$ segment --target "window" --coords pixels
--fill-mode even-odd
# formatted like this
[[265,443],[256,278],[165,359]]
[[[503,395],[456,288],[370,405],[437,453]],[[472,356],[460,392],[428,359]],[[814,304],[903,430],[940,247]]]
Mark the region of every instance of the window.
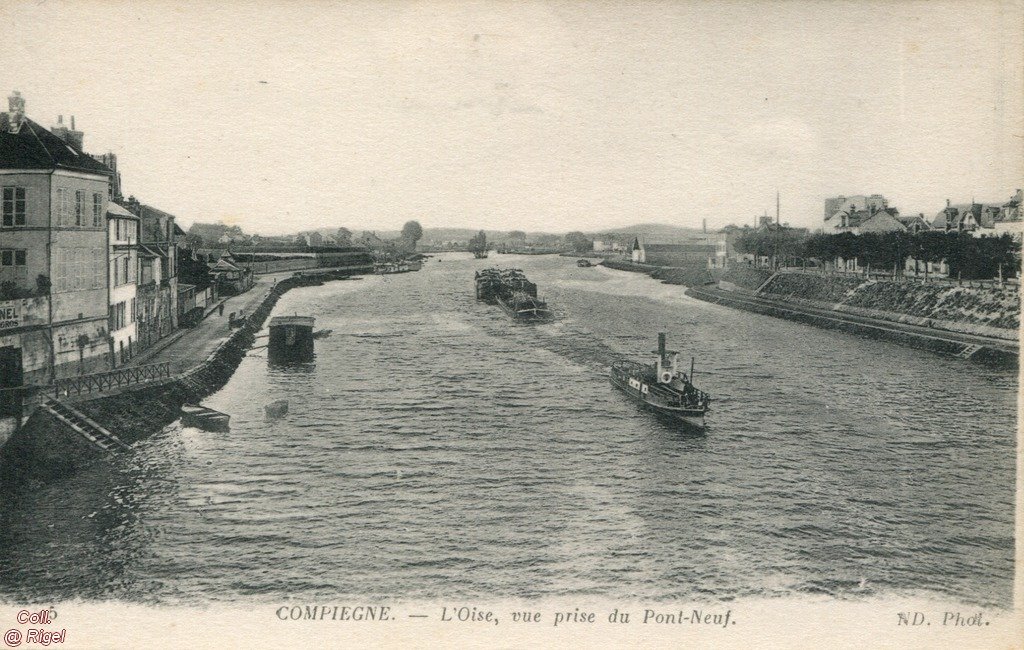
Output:
[[122,301],[110,307],[110,324],[111,330],[119,330],[126,326],[127,322],[126,315],[126,303]]
[[81,227],[86,225],[86,192],[83,190],[76,190],[75,215],[75,220],[74,225]]
[[117,284],[125,284],[131,281],[130,270],[130,257],[126,256],[118,260],[118,266],[120,269],[120,282]]
[[66,290],[66,251],[63,249],[57,249],[54,251],[55,261],[55,276],[53,286],[54,292],[62,292]]
[[28,288],[27,265],[27,257],[26,250],[18,249],[2,249],[0,252],[0,282],[13,282],[21,288]]
[[103,197],[101,193],[93,193],[93,227],[102,227],[103,223]]
[[0,252],[0,264],[5,267],[21,266],[25,266],[26,262],[26,250],[5,249]]
[[64,226],[71,225],[70,216],[70,206],[67,188],[57,188],[57,198],[58,212],[57,225]]
[[[132,297],[130,305],[130,322],[134,323],[136,321],[137,313],[137,299]],[[129,336],[129,346],[131,345],[131,341]]]
[[11,227],[24,226],[26,223],[26,188],[22,187],[4,187],[2,193],[2,225],[5,227]]
[[93,249],[89,248],[57,248],[54,255],[56,269],[54,287],[54,292],[78,291],[99,289],[106,286],[106,260]]
[[122,220],[120,219],[115,219],[115,239],[119,241],[122,240],[122,232],[121,228]]

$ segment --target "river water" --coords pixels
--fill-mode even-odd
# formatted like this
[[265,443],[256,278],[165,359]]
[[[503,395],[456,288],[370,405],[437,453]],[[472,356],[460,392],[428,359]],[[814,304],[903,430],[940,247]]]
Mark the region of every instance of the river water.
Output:
[[[567,258],[450,255],[416,273],[359,279],[294,290],[281,299],[274,314],[311,313],[334,334],[318,341],[315,364],[273,368],[258,349],[246,358],[226,387],[205,402],[232,415],[230,433],[209,433],[174,425],[113,460],[31,493],[4,497],[0,535],[0,600],[117,599],[171,603],[385,595],[399,598],[604,596],[609,598],[695,600],[826,595],[849,599],[925,595],[990,606],[1010,606],[1012,585],[1016,376],[953,359],[697,301],[644,275],[577,266]],[[697,357],[696,383],[715,399],[704,435],[683,432],[639,409],[609,385],[606,368],[617,355],[648,358],[659,330],[668,332],[670,346]],[[560,317],[552,324],[520,325],[473,297],[473,270],[493,265],[522,267]],[[290,401],[290,414],[277,422],[265,422],[262,406],[281,397]]]

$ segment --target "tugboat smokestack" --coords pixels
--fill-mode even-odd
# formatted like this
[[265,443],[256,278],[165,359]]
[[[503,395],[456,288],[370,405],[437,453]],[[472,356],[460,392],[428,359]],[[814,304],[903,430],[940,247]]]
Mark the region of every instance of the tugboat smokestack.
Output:
[[666,333],[662,332],[658,334],[658,349],[659,357],[664,359],[666,352]]

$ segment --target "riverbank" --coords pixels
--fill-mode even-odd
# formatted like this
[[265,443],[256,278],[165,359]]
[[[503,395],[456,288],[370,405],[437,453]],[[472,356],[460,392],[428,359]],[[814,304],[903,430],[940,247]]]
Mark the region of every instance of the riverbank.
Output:
[[997,366],[1016,367],[1019,354],[1018,334],[1019,306],[1016,287],[996,288],[963,287],[913,282],[889,282],[844,276],[795,272],[773,272],[762,269],[739,267],[717,272],[695,269],[683,270],[620,262],[604,264],[610,268],[645,273],[666,283],[687,285],[687,295],[710,302],[829,329],[834,329]]
[[686,289],[686,294],[694,298],[743,310],[821,327],[892,342],[914,348],[962,358],[994,366],[1011,368],[1016,366],[1018,361],[1018,348],[1009,341],[960,334],[838,312],[830,310],[816,309],[779,300],[707,287]]
[[[225,385],[255,340],[255,336],[282,295],[293,288],[320,285],[327,281],[351,278],[353,274],[349,269],[331,269],[320,272],[309,272],[292,275],[274,282],[255,298],[240,295],[252,309],[238,320],[242,324],[225,338],[212,339],[210,333],[219,325],[207,323],[207,332],[200,330],[183,336],[159,354],[179,356],[178,361],[187,365],[180,373],[168,379],[143,384],[115,393],[75,402],[74,408],[129,445],[162,429],[179,418],[182,405],[197,403]],[[6,488],[19,487],[32,480],[50,480],[68,475],[108,453],[40,408],[36,410],[0,450],[0,484]]]
[[667,284],[686,286],[702,286],[715,281],[704,263],[695,263],[689,266],[671,267],[663,267],[622,260],[604,260],[599,264],[609,268],[626,271],[644,273]]

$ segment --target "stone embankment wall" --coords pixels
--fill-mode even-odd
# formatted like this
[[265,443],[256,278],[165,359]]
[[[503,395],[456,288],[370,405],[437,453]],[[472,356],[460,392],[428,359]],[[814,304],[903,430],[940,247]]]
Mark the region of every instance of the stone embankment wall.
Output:
[[687,266],[671,267],[663,267],[620,260],[604,260],[599,264],[618,270],[644,273],[667,284],[691,286],[701,286],[715,281],[704,263],[696,263]]
[[[237,368],[280,296],[295,287],[320,285],[326,280],[343,279],[350,275],[346,272],[329,272],[289,277],[278,282],[254,311],[246,317],[243,326],[237,329],[209,356],[187,371],[173,378],[146,384],[125,392],[76,403],[74,407],[129,444],[151,435],[177,420],[183,405],[196,403],[224,386]],[[39,408],[0,451],[0,482],[8,487],[21,485],[30,479],[47,480],[66,475],[104,455],[101,451]]]
[[690,288],[687,295],[707,301],[757,313],[825,328],[892,342],[911,347],[963,358],[997,367],[1016,367],[1018,355],[1006,349],[986,347],[974,350],[967,344],[932,336],[923,336],[887,326],[843,320],[838,313],[835,317],[801,311],[797,308],[788,308],[782,304],[758,299],[744,293],[736,292]]
[[1016,286],[982,288],[923,283],[916,281],[879,281],[847,276],[785,272],[777,274],[761,291],[760,295],[856,315],[962,333],[1016,340],[1020,309],[1020,300]]
[[[995,365],[1011,367],[1017,365],[1017,353],[1009,342],[1017,340],[1020,307],[1017,287],[1009,285],[1003,288],[986,288],[869,280],[860,277],[796,272],[773,273],[768,270],[742,266],[708,272],[695,269],[679,270],[619,261],[604,261],[603,265],[616,269],[647,273],[666,282],[690,287],[686,294],[703,300],[830,329],[836,329]],[[941,338],[942,330],[1003,340],[977,346]],[[935,331],[935,335],[921,335],[887,323],[926,327]],[[704,288],[706,276],[713,276],[722,290]],[[835,317],[824,314],[801,311],[800,305],[834,313]],[[850,322],[853,317],[861,318],[863,322]]]
[[751,292],[755,291],[765,283],[771,277],[772,272],[762,269],[740,266],[734,266],[728,268],[721,272],[717,279],[722,283],[728,284],[730,289],[743,290]]

